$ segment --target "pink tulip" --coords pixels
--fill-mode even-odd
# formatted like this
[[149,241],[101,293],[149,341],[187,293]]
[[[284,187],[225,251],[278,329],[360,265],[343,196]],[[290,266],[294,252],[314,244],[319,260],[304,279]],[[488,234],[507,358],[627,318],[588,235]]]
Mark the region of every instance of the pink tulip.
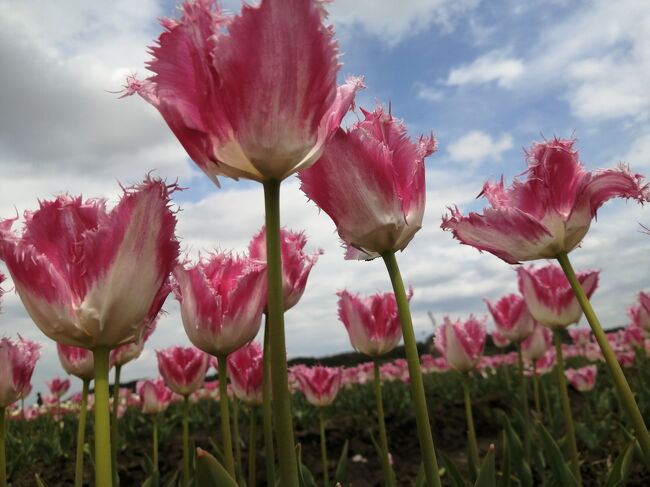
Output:
[[623,345],[633,350],[639,348],[643,348],[645,342],[645,338],[644,331],[639,327],[634,325],[630,325],[625,328],[622,332],[622,341]]
[[282,179],[313,164],[353,103],[355,93],[362,85],[361,79],[351,79],[337,90],[338,52],[332,28],[324,24],[326,13],[320,0],[263,0],[259,6],[244,5],[241,14],[232,18],[225,15],[215,0],[196,0],[183,3],[181,20],[163,19],[162,24],[165,30],[151,49],[154,58],[147,66],[155,75],[144,81],[128,78],[125,96],[136,92],[157,108],[190,156],[215,183],[219,175],[257,180]]
[[63,368],[69,375],[73,375],[85,381],[91,381],[94,377],[94,359],[93,352],[84,348],[69,346],[58,343],[57,350],[59,359]]
[[320,366],[307,367],[305,366],[293,367],[294,375],[299,384],[301,389],[309,403],[315,406],[321,407],[330,405],[335,399],[341,386],[342,380],[342,369]]
[[126,189],[118,205],[107,213],[104,200],[95,199],[83,201],[81,197],[59,196],[54,201],[41,201],[39,210],[25,213],[25,228],[21,237],[11,231],[11,219],[0,223],[0,257],[6,263],[17,290],[30,316],[46,335],[59,343],[92,349],[102,345],[112,348],[135,339],[140,335],[144,319],[176,260],[179,246],[174,236],[176,219],[169,205],[174,186],[168,186],[160,180],[148,178],[140,186]]
[[19,337],[19,341],[14,341],[6,337],[0,338],[0,408],[6,407],[22,398],[26,397],[31,389],[31,379],[35,365],[40,356],[40,345],[35,342],[29,340],[25,340]]
[[237,398],[245,404],[253,406],[262,404],[263,386],[263,351],[261,346],[254,342],[252,342],[231,354],[228,358],[228,375],[234,393]]
[[138,381],[136,385],[136,390],[140,398],[143,413],[148,414],[153,414],[163,412],[167,407],[171,401],[173,392],[165,386],[165,379],[159,378],[158,379],[150,380]]
[[[323,251],[319,250],[311,254],[305,254],[304,249],[308,239],[303,232],[294,232],[281,228],[280,233],[284,307],[286,311],[295,306],[304,293],[310,271]],[[266,233],[264,227],[260,232],[255,235],[249,245],[249,258],[266,262]]]
[[421,368],[423,373],[438,373],[447,371],[449,369],[449,365],[444,357],[434,357],[429,354],[425,354],[420,357],[421,361]]
[[340,237],[349,247],[347,258],[374,258],[383,252],[403,250],[421,227],[424,212],[426,192],[424,159],[435,151],[434,137],[421,137],[416,144],[407,136],[405,125],[377,107],[373,112],[362,111],[366,119],[357,123],[348,131],[339,129],[317,164],[300,174],[301,188],[309,199],[313,200],[335,222]]
[[46,381],[46,384],[50,390],[51,394],[60,399],[69,389],[71,384],[69,378],[55,378],[49,381]]
[[499,183],[486,182],[481,195],[486,197],[491,206],[485,209],[483,214],[471,213],[467,216],[462,215],[457,208],[451,209],[452,214],[443,218],[442,228],[453,232],[454,237],[462,243],[493,254],[509,263],[557,257],[559,253],[572,251],[584,238],[597,211],[606,201],[613,197],[632,198],[641,203],[649,200],[650,195],[641,175],[632,173],[622,164],[616,169],[599,170],[592,172],[586,170],[579,160],[578,152],[574,148],[574,140],[554,139],[540,143],[535,143],[527,153],[528,165],[526,181],[515,180],[510,187],[504,188],[503,177]]
[[628,312],[634,324],[650,333],[650,293],[640,292],[638,296],[638,300],[639,304],[630,308]]
[[580,347],[583,347],[587,345],[592,342],[592,333],[590,328],[570,328],[568,331],[570,336],[573,340],[574,344]]
[[[362,297],[358,294],[352,294],[345,290],[338,293],[338,310],[339,318],[343,323],[347,330],[352,346],[360,352],[373,357],[377,357],[386,353],[395,348],[401,339],[401,327],[394,293],[379,293],[366,297]],[[412,290],[408,297],[412,297]]]
[[466,372],[473,369],[478,363],[483,353],[487,334],[484,320],[480,320],[471,315],[464,323],[460,320],[453,322],[447,317],[445,317],[443,323],[438,329],[435,335],[435,346],[446,359],[450,366],[456,370]]
[[[146,342],[155,330],[157,322],[161,310],[157,303],[159,298],[158,295],[154,302],[156,310],[155,315],[152,320],[148,315],[145,319],[145,323],[140,337],[135,341],[124,344],[112,350],[110,356],[110,366],[123,366],[128,363],[139,358],[144,348]],[[160,303],[160,307],[171,290],[171,286],[164,286],[160,289],[163,291],[164,297]]]
[[[2,308],[1,309],[2,298],[4,294],[4,291],[1,286],[0,289],[0,311]],[[0,284],[2,284],[2,282],[6,280],[6,276],[0,272]],[[1,227],[0,230],[1,232]]]
[[504,348],[511,344],[511,341],[497,329],[494,329],[490,334],[490,335],[495,346],[499,348]]
[[509,294],[499,299],[495,305],[486,300],[485,301],[489,310],[492,315],[498,331],[511,342],[520,342],[532,333],[534,325],[534,320],[529,312],[523,297],[516,294]]
[[596,365],[592,365],[576,369],[569,369],[565,370],[565,374],[572,387],[581,392],[591,391],[595,385],[597,374],[597,369]]
[[533,331],[530,336],[529,336],[521,342],[521,349],[523,357],[533,362],[539,360],[551,348],[553,341],[553,336],[551,331],[547,328],[539,324],[535,324]]
[[183,347],[177,346],[156,351],[158,362],[159,371],[168,388],[180,395],[187,396],[202,386],[209,364],[209,356],[197,348],[191,347]]
[[188,268],[180,265],[173,271],[177,283],[175,294],[181,305],[181,314],[185,330],[192,343],[200,349],[212,355],[228,355],[252,340],[257,334],[261,325],[261,318],[267,302],[267,290],[266,267],[264,263],[227,253],[213,253],[207,259],[201,258],[197,264]]
[[[543,267],[518,267],[517,272],[520,291],[523,295],[529,310],[536,321],[551,328],[561,328],[577,322],[582,314],[582,310],[562,269],[558,265],[550,264]],[[598,285],[599,272],[595,271],[577,272],[578,279],[588,298],[592,296]]]

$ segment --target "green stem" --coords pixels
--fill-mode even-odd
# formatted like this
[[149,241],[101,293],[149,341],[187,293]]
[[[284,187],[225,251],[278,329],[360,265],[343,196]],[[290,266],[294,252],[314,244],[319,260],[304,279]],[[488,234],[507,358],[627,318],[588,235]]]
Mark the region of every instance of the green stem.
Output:
[[6,448],[5,444],[6,428],[6,407],[0,407],[0,487],[7,487],[6,462]]
[[321,453],[323,469],[323,487],[329,487],[329,478],[328,465],[327,450],[325,432],[325,423],[322,406],[319,410],[320,436],[321,449]]
[[537,374],[537,369],[535,361],[533,361],[533,375],[534,397],[535,409],[538,417],[540,418],[542,417],[542,413],[540,400],[539,383],[539,378]]
[[182,487],[189,487],[190,469],[189,431],[189,395],[183,395],[182,435],[183,445],[183,460],[182,483]]
[[566,425],[566,433],[571,463],[571,468],[576,479],[579,485],[582,484],[577,446],[575,432],[565,376],[563,356],[562,353],[562,344],[560,330],[556,329],[553,330],[557,364],[556,370],[558,386]]
[[530,416],[527,384],[524,372],[524,364],[520,341],[516,345],[518,356],[519,371],[521,386],[521,391],[524,419],[524,450],[528,461],[530,464]]
[[441,487],[441,481],[431,431],[416,341],[407,297],[398,264],[393,250],[382,254],[392,284],[398,308],[404,343],[405,352],[409,370],[411,392],[416,419],[416,423],[424,468],[428,487]]
[[[249,462],[248,469],[248,486],[252,487],[256,485],[256,452],[257,454],[256,443],[257,436],[256,427],[257,423],[256,419],[257,413],[257,408],[253,406],[250,410],[249,440],[248,445],[248,458]],[[273,479],[269,479],[270,483]]]
[[554,429],[555,421],[555,416],[552,409],[547,387],[544,381],[540,378],[542,393],[544,401],[544,404],[546,412],[545,418],[548,426]]
[[235,397],[233,400],[233,442],[234,446],[235,462],[237,476],[237,480],[240,484],[243,478],[242,471],[242,461],[241,442],[241,438],[239,428],[239,402]]
[[118,467],[117,458],[118,434],[118,417],[119,401],[120,381],[121,365],[115,364],[115,370],[114,383],[112,393],[112,400],[111,433],[111,454],[113,469],[113,485],[118,487],[119,483]]
[[84,378],[83,383],[82,393],[78,423],[76,454],[75,477],[75,487],[82,487],[83,483],[84,463],[84,455],[85,433],[87,410],[87,402],[89,387],[89,380],[85,379]]
[[158,430],[158,413],[153,413],[152,416],[153,445],[153,467],[155,472],[157,472],[159,468],[159,453]]
[[380,370],[379,362],[377,358],[374,358],[374,380],[376,404],[380,439],[380,444],[382,452],[382,458],[381,460],[384,473],[385,482],[388,487],[395,487],[395,481],[394,474],[390,465],[388,442],[384,415],[382,389]]
[[476,435],[473,417],[472,406],[469,387],[469,377],[465,374],[463,378],[464,403],[466,416],[468,441],[470,453],[472,462],[478,470],[480,463]]
[[264,345],[263,364],[263,427],[264,431],[266,474],[269,484],[274,485],[276,476],[275,471],[275,459],[273,433],[272,413],[271,402],[271,374],[270,363],[269,330],[268,314],[265,313]]
[[284,487],[298,487],[298,475],[291,410],[291,398],[288,388],[288,379],[284,323],[284,303],[282,285],[282,277],[280,235],[280,180],[269,180],[264,182],[267,262],[268,296],[269,340],[271,356],[271,369],[272,381],[274,422],[280,471],[280,484]]
[[218,358],[219,383],[220,395],[221,428],[222,434],[223,452],[226,469],[233,479],[236,479],[235,460],[234,462],[230,420],[228,395],[227,392],[227,356],[221,354]]
[[108,381],[109,371],[109,359],[110,349],[107,347],[96,347],[94,350],[95,378],[95,422],[94,426],[95,430],[95,487],[107,487],[112,486],[111,449],[110,426],[109,393],[109,385]]
[[574,271],[567,254],[563,252],[557,258],[569,282],[599,345],[613,379],[619,397],[633,424],[637,438],[643,452],[646,464],[650,466],[650,435],[642,415],[636,402],[632,391],[619,364],[603,329]]

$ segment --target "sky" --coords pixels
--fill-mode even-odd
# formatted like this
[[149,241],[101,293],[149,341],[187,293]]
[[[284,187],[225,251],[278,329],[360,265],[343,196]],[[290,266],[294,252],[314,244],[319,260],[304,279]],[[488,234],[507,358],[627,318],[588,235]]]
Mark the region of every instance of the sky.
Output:
[[[341,51],[340,82],[348,75],[364,75],[367,88],[357,96],[357,105],[370,109],[390,102],[393,115],[404,120],[413,136],[434,131],[440,150],[427,159],[427,207],[423,228],[398,259],[406,282],[413,286],[412,313],[419,340],[433,332],[427,310],[440,322],[443,317],[487,316],[484,298],[492,300],[517,289],[514,268],[491,255],[460,245],[438,227],[448,205],[458,204],[464,211],[480,209],[485,201],[475,199],[485,180],[503,176],[508,180],[525,170],[524,149],[542,138],[575,136],[582,161],[588,168],[611,167],[624,160],[637,172],[650,174],[650,3],[636,0],[529,1],[505,0],[336,0],[328,6]],[[0,218],[12,217],[61,192],[117,200],[121,184],[138,183],[148,171],[189,188],[174,198],[179,211],[177,231],[183,250],[191,256],[217,248],[243,251],[263,222],[263,196],[261,184],[223,180],[219,190],[196,168],[153,107],[137,97],[119,100],[116,94],[130,72],[146,77],[147,48],[161,31],[156,18],[177,15],[176,3],[159,0],[92,2],[80,0],[0,0]],[[343,326],[337,319],[336,292],[344,288],[365,294],[391,290],[383,262],[346,262],[332,222],[301,194],[294,177],[282,185],[282,224],[293,230],[304,230],[309,237],[308,250],[324,249],[301,302],[286,314],[288,356],[322,356],[352,349]],[[650,288],[648,273],[650,237],[641,232],[640,224],[650,224],[650,210],[632,202],[611,201],[602,209],[582,245],[570,255],[577,270],[601,269],[601,283],[592,301],[605,327],[627,324],[626,309],[634,303],[638,291]],[[0,335],[38,340],[44,347],[34,375],[34,390],[45,391],[44,380],[65,374],[58,363],[55,345],[40,332],[27,315],[8,278],[0,314]],[[177,302],[170,296],[165,311],[141,358],[122,369],[124,380],[158,376],[154,349],[190,343],[184,332]],[[236,12],[241,2],[228,0],[223,7]]]

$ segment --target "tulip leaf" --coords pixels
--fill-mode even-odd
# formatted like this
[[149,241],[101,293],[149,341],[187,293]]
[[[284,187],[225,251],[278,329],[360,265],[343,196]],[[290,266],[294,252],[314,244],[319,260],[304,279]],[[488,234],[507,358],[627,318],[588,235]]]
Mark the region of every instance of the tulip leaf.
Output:
[[525,458],[525,454],[522,443],[520,439],[514,430],[506,414],[501,411],[501,417],[506,435],[510,456],[511,464],[516,475],[521,484],[522,487],[532,487],[532,473],[529,465]]
[[334,476],[334,482],[341,482],[345,480],[347,475],[348,455],[349,444],[349,440],[346,440],[343,446],[337,465]]
[[228,473],[224,467],[220,464],[216,458],[204,450],[197,448],[196,461],[197,466],[196,473],[196,487],[208,487],[216,485],[226,487],[237,487],[237,484]]
[[448,456],[441,452],[440,454],[441,460],[449,477],[449,481],[452,487],[467,487],[467,483],[465,481],[462,477],[458,469],[452,460]]
[[176,470],[170,474],[167,478],[166,483],[165,481],[164,487],[176,487],[178,484],[178,482],[180,475],[178,470]]
[[541,422],[539,425],[540,437],[547,455],[550,467],[558,484],[564,487],[578,487],[578,484],[573,474],[567,464],[558,445]]
[[41,478],[39,474],[35,474],[35,480],[37,487],[47,487],[47,485]]
[[498,483],[498,487],[510,487],[511,482],[510,475],[510,450],[508,446],[507,437],[505,431],[502,431],[500,437],[501,435],[501,442],[500,455],[502,459],[502,465],[501,476]]
[[296,446],[298,467],[299,479],[299,483],[301,487],[317,487],[315,480],[311,472],[302,462],[302,448],[299,442]]
[[474,485],[476,487],[496,487],[496,479],[495,456],[495,449],[493,444],[491,446],[479,469],[476,481]]
[[606,482],[605,487],[618,487],[623,486],[628,475],[633,457],[634,456],[636,440],[633,440],[627,444],[625,448],[619,454],[610,472]]
[[421,462],[418,470],[418,474],[416,478],[415,487],[424,487],[426,484],[426,477],[424,468],[424,464]]

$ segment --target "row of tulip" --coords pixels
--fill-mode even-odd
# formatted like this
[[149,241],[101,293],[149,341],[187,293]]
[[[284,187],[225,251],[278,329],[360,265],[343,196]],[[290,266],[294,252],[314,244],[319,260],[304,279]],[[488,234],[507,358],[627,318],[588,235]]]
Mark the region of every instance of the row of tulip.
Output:
[[[180,20],[162,19],[163,32],[151,50],[154,59],[147,66],[155,74],[144,81],[129,76],[123,95],[137,94],[156,107],[191,158],[218,185],[218,176],[251,179],[264,185],[265,227],[244,256],[220,252],[200,256],[197,263],[178,262],[179,244],[175,235],[176,215],[169,205],[177,187],[149,177],[141,185],[125,189],[120,202],[109,212],[104,201],[63,195],[24,215],[25,227],[21,235],[11,230],[15,219],[0,221],[0,259],[5,262],[26,310],[45,335],[63,345],[92,350],[95,397],[95,485],[105,487],[116,483],[117,400],[110,414],[108,377],[113,349],[133,342],[139,348],[171,289],[180,303],[183,325],[192,344],[216,359],[220,377],[227,377],[231,357],[254,338],[264,315],[266,319],[262,374],[267,479],[273,483],[277,456],[280,486],[297,487],[302,476],[296,454],[285,343],[284,312],[298,302],[316,255],[305,255],[302,235],[287,238],[280,225],[280,182],[297,172],[305,195],[332,218],[350,259],[383,259],[394,291],[372,328],[387,326],[387,312],[400,325],[426,485],[439,487],[440,476],[407,294],[395,254],[404,250],[422,225],[426,193],[424,160],[437,149],[433,136],[410,140],[405,125],[381,108],[362,112],[364,118],[347,130],[338,127],[364,83],[356,77],[337,87],[338,49],[321,0],[263,0],[258,6],[244,5],[240,15],[230,16],[214,0],[196,0],[183,3]],[[588,299],[597,282],[597,272],[575,274],[567,255],[582,242],[598,209],[611,197],[632,198],[641,203],[650,200],[648,186],[626,167],[590,172],[581,164],[573,140],[556,139],[534,144],[528,152],[525,177],[506,188],[503,181],[485,184],[482,193],[491,205],[481,214],[464,215],[455,207],[440,225],[462,243],[493,254],[510,264],[539,259],[556,259],[561,267],[519,268],[521,298],[507,298],[491,307],[496,321],[523,313],[524,305],[532,320],[554,332],[558,385],[562,400],[574,483],[581,484],[578,453],[564,375],[560,330],[576,321],[584,311],[646,460],[650,464],[650,435],[625,375]],[[354,346],[374,359],[375,390],[384,477],[387,485],[394,485],[384,418],[378,357],[387,350],[384,337],[358,335],[358,319],[368,306],[374,316],[374,297],[340,311]],[[451,366],[467,374],[475,365],[482,346],[480,321],[474,318],[463,323],[446,320],[436,340]],[[222,463],[201,449],[195,458],[200,470],[223,485],[237,485],[226,380],[219,380]],[[192,459],[187,439],[189,387],[176,391],[184,397],[184,464],[182,485],[189,485]],[[469,380],[464,380],[471,463],[478,472],[479,460],[473,425]],[[527,333],[500,327],[505,338],[519,344]],[[36,346],[20,340],[18,353],[36,359]],[[526,452],[530,451],[530,413],[524,407]],[[171,354],[170,363],[191,351],[160,351],[159,358]],[[202,369],[209,360],[187,358],[190,367]],[[517,344],[520,373],[524,375],[521,347]],[[115,389],[119,390],[120,365],[116,365]],[[523,404],[527,404],[527,389],[521,380]],[[24,395],[19,388],[12,401]],[[355,295],[342,293],[342,301]]]

